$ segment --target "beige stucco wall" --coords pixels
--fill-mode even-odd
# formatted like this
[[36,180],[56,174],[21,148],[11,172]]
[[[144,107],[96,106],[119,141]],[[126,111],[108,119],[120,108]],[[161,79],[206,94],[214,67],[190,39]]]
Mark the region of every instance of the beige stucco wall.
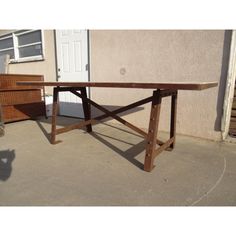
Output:
[[[90,30],[90,81],[149,82],[182,81],[194,82],[203,81],[219,81],[219,87],[199,92],[195,91],[180,91],[178,100],[177,133],[183,134],[215,140],[221,140],[220,126],[226,78],[231,35],[230,32],[221,30],[216,31],[206,30],[201,31],[191,30],[183,31],[170,30]],[[55,51],[54,40],[54,35],[52,30],[44,30],[45,56],[45,60],[41,61],[26,63],[10,64],[9,69],[9,73],[43,74],[45,77],[45,81],[56,81]],[[90,96],[101,104],[106,105],[111,109],[121,106],[150,95],[153,91],[143,90],[117,89],[100,89],[93,88]],[[142,128],[147,128],[150,109],[150,104],[138,108],[133,113],[124,116],[124,118]],[[170,98],[164,98],[161,114],[160,130],[169,131],[169,124]],[[0,35],[8,32],[0,29]],[[47,92],[51,94],[51,89],[47,88]],[[93,110],[94,114],[98,113]]]
[[[56,72],[55,57],[54,36],[53,30],[43,30],[44,43],[44,47],[45,57],[43,61],[28,62],[20,63],[9,64],[9,73],[26,74],[43,74],[44,76],[45,81],[56,81]],[[0,30],[0,35],[2,35],[15,30]],[[46,92],[51,94],[52,90],[50,88],[46,87]]]
[[[222,111],[222,106],[227,69],[227,65],[230,42],[230,32],[220,31],[196,31],[190,30],[184,31],[170,30],[162,31],[156,30],[134,31],[130,30],[126,31],[122,30],[107,31],[91,30],[90,38],[91,81],[110,81],[133,82],[155,82],[178,81],[194,82],[207,81],[219,81],[219,87],[198,92],[196,91],[179,91],[177,123],[177,133],[185,134],[193,136],[216,140],[220,140],[221,136],[220,131],[220,122]],[[142,90],[118,89],[93,89],[91,95],[93,99],[104,105],[123,105],[150,95],[152,91]],[[147,128],[150,109],[150,105],[145,105],[139,113],[132,113],[123,117],[128,120],[135,123],[140,127]],[[160,130],[169,131],[169,122],[170,98],[164,98],[161,114]]]

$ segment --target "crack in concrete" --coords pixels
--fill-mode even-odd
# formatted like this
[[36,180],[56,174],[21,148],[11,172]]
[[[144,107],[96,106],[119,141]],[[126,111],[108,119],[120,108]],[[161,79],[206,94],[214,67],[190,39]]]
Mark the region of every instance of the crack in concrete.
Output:
[[224,155],[224,167],[222,172],[220,176],[214,185],[206,192],[197,200],[193,202],[190,206],[194,206],[195,205],[199,202],[205,197],[209,197],[207,196],[216,188],[223,178],[224,174],[225,174],[226,166],[226,159]]

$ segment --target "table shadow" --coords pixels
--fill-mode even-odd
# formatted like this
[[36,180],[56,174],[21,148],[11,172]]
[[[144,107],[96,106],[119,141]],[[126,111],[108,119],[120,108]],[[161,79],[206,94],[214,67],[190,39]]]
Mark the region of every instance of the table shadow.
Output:
[[[77,123],[84,120],[83,118],[72,117],[68,116],[62,116],[58,115],[57,117],[57,121],[56,122],[57,126],[64,126],[72,124]],[[43,120],[41,116],[41,119],[34,119],[41,130],[49,142],[50,142],[50,132],[47,131],[42,124],[43,123],[51,124],[51,117],[45,118]],[[119,114],[120,118],[121,117],[128,114],[137,112],[144,109],[143,107],[137,107],[130,110],[120,113]],[[111,111],[122,107],[119,106],[115,106],[101,105],[105,108]],[[104,119],[93,125],[93,126],[96,125],[103,123],[114,118],[110,117],[108,117]],[[92,118],[97,116],[98,115],[105,114],[103,113],[102,112],[95,115],[94,113],[92,116]],[[86,127],[83,127],[80,129],[86,131]],[[60,117],[64,117],[69,119],[60,119]],[[129,131],[124,130],[123,131],[127,132]],[[133,133],[131,133],[134,135],[137,135]],[[73,119],[73,122],[70,121]]]
[[14,161],[15,157],[15,150],[3,150],[1,151],[0,152],[0,181],[4,181],[8,180],[11,175],[12,171],[12,162]]
[[[130,162],[142,170],[144,166],[143,163],[142,163],[135,159],[135,157],[139,154],[145,149],[146,141],[147,140],[142,140],[142,141],[134,145],[133,143],[113,137],[100,133],[96,131],[91,131],[93,132],[89,133],[92,137],[96,139],[111,149]],[[123,151],[118,148],[114,145],[103,138],[103,137],[111,139],[130,145],[132,145],[132,147],[125,151]],[[50,133],[48,133],[44,127],[41,123],[41,122],[36,120],[36,122],[39,127],[45,136],[48,140],[50,143]],[[143,137],[134,133],[118,127],[108,124],[103,123],[103,125],[109,126],[112,128],[114,128],[133,135],[143,138]],[[83,129],[85,133],[87,133],[85,129]]]
[[[145,165],[136,159],[134,158],[143,151],[145,150],[146,144],[146,140],[143,140],[135,145],[130,143],[113,137],[96,132],[92,131],[94,132],[89,133],[90,135],[108,147],[130,162],[131,163],[141,169],[145,168],[144,167],[144,166]],[[133,146],[126,150],[125,151],[121,150],[117,147],[105,139],[102,137],[104,137],[118,141],[122,142],[126,144],[133,145]]]

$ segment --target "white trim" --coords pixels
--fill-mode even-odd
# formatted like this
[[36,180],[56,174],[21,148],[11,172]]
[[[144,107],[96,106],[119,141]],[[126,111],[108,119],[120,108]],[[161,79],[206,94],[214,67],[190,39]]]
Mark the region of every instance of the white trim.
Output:
[[[91,62],[92,64],[91,59],[91,36],[89,28],[87,31],[87,46],[88,58],[87,62],[88,60],[88,79],[90,83],[91,80],[91,69],[92,67]],[[89,97],[90,95],[90,86],[89,88]]]
[[10,47],[12,48],[8,48],[0,49],[0,52],[4,52],[5,51],[14,49],[14,47]]
[[41,36],[42,50],[42,58],[45,59],[45,54],[46,56],[45,51],[45,39],[44,32],[45,31],[41,30]]
[[226,86],[225,91],[225,95],[223,109],[223,114],[221,122],[222,140],[224,140],[227,138],[229,130],[230,120],[232,107],[234,92],[236,73],[236,30],[233,30],[232,32],[231,45],[230,52],[229,65],[228,69]]
[[26,30],[20,33],[15,32],[17,33],[12,32],[17,36],[20,36],[26,34],[37,31],[43,31],[39,29],[35,29],[37,30]]
[[[13,36],[11,33],[9,36],[4,37],[0,37],[0,41],[2,41],[8,39],[12,39],[12,40],[13,41]],[[14,43],[15,42],[12,42],[13,46],[13,47],[6,48],[0,49],[0,52],[2,52],[14,49]]]
[[[12,38],[12,34],[11,32],[9,36],[0,36],[0,42],[1,40],[5,40],[11,38]],[[8,34],[7,33],[7,35],[8,35]]]
[[34,43],[27,44],[20,46],[18,46],[18,48],[22,48],[36,45],[43,44],[40,42],[36,42]]
[[44,60],[45,58],[41,55],[37,56],[34,56],[21,58],[15,59],[10,59],[10,63],[14,63],[25,62],[40,61]]
[[[17,31],[5,35],[9,35],[10,36],[1,37],[0,35],[0,40],[9,39],[7,38],[12,38],[13,42],[13,47],[9,48],[0,49],[0,53],[2,51],[12,50],[13,48],[14,52],[14,58],[10,59],[10,63],[24,62],[31,61],[35,61],[44,60],[45,58],[44,38],[44,34],[43,30],[39,29],[35,29],[37,30],[25,30],[22,32],[17,33]],[[19,50],[20,48],[24,48],[30,46],[36,45],[40,45],[41,44],[42,46],[42,54],[28,57],[20,58],[19,55]],[[24,35],[27,34],[34,32],[38,32],[37,31],[41,33],[41,41],[36,42],[19,46],[18,40],[18,36]]]
[[18,40],[15,34],[13,32],[12,36],[13,34],[13,39],[14,53],[14,58],[16,61],[19,57],[19,51],[17,50],[18,46]]

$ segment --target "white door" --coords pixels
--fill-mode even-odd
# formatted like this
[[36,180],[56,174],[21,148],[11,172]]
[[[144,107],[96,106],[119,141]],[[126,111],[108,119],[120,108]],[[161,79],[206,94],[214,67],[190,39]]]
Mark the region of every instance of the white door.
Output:
[[[88,82],[88,49],[87,34],[87,30],[56,30],[56,39],[57,59],[58,81],[63,82]],[[77,117],[84,117],[82,106],[81,99],[69,92],[59,92],[59,114],[61,115]]]

